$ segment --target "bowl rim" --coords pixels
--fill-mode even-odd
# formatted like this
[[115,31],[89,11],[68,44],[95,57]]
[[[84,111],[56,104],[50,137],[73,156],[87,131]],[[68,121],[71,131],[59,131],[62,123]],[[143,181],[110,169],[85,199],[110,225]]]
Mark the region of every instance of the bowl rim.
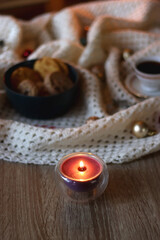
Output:
[[[42,59],[40,58],[35,58],[37,59],[26,60],[13,65],[6,70],[3,76],[3,80],[5,91],[6,89],[8,90],[14,94],[18,96],[22,96],[26,98],[33,99],[50,99],[50,98],[63,96],[64,94],[69,92],[74,88],[76,87],[79,81],[79,74],[77,68],[69,63],[64,62],[65,64],[75,72],[76,76],[75,81],[72,87],[68,89],[61,93],[53,95],[45,96],[27,96],[18,92],[14,91],[13,89],[8,86],[7,87],[6,80],[10,81],[10,79],[8,80],[6,77],[7,73],[12,70],[12,72],[16,69],[16,65],[17,67],[21,67],[21,64],[28,62],[33,62],[33,63],[37,60]],[[23,67],[27,67],[29,66],[25,66]],[[12,69],[13,67],[13,71]]]
[[[134,70],[136,73],[138,75],[142,77],[147,78],[148,80],[152,80],[154,79],[156,80],[157,78],[160,79],[160,73],[151,74],[149,73],[145,73],[137,69],[139,68],[137,68],[138,64],[139,64],[146,61],[152,61],[160,63],[160,56],[149,56],[141,58],[135,62],[134,66]],[[153,78],[151,79],[148,78]]]

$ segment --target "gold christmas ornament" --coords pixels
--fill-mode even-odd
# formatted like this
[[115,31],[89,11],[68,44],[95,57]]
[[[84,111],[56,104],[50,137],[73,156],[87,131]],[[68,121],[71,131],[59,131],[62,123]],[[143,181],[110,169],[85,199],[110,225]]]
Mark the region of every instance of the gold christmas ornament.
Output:
[[122,52],[123,60],[127,60],[132,54],[133,53],[131,49],[124,49],[123,54]]
[[133,135],[134,135],[138,138],[143,138],[148,136],[152,136],[156,134],[156,131],[152,130],[149,129],[147,124],[142,121],[139,121],[135,122],[132,128],[132,131]]

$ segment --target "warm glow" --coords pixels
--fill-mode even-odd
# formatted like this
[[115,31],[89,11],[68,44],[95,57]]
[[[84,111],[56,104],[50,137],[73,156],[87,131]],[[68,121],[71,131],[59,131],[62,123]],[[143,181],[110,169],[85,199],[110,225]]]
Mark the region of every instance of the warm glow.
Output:
[[80,168],[84,168],[84,164],[83,161],[80,161]]
[[67,158],[61,165],[60,172],[61,170],[62,175],[69,179],[70,180],[81,182],[87,182],[93,179],[94,179],[101,174],[102,170],[102,166],[96,159],[92,158],[89,156],[82,156],[76,155],[73,157]]
[[83,161],[80,161],[78,169],[80,172],[84,172],[86,169],[86,168]]

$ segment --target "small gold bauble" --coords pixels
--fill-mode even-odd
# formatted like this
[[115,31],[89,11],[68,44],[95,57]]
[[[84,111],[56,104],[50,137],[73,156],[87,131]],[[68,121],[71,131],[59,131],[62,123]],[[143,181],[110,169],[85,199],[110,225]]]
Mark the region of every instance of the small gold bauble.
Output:
[[130,49],[124,49],[123,53],[122,54],[124,60],[127,60],[132,54],[132,50]]
[[142,138],[148,136],[149,130],[148,126],[147,125],[147,124],[142,121],[139,121],[135,122],[132,128],[132,133],[138,138]]

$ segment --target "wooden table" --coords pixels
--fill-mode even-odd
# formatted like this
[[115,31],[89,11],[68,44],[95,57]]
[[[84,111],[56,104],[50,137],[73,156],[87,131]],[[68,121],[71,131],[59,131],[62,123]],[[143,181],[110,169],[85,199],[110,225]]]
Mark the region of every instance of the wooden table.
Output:
[[128,164],[118,165],[109,165],[109,171],[110,175],[109,184],[104,194],[98,199],[92,202],[85,204],[77,204],[72,202],[68,202],[63,199],[58,192],[55,185],[54,170],[54,166],[45,166],[27,165],[0,161],[0,240],[50,240],[121,240],[160,240],[160,151],[142,159]]

